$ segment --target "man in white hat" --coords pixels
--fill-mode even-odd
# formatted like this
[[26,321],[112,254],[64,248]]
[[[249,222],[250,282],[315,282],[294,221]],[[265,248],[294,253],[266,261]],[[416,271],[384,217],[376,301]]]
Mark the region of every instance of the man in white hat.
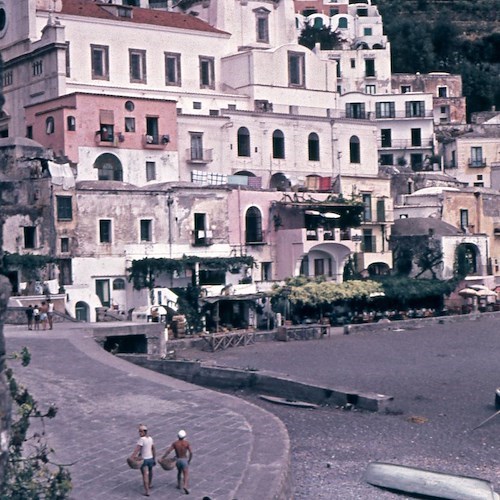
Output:
[[165,458],[170,452],[175,451],[176,456],[177,478],[177,488],[181,490],[181,481],[184,493],[189,494],[188,486],[189,470],[189,465],[192,459],[193,454],[189,443],[186,439],[186,433],[183,429],[178,432],[178,440],[173,443],[164,453],[163,458]]
[[142,424],[138,428],[140,437],[132,455],[133,458],[138,458],[139,456],[143,459],[143,463],[141,467],[141,470],[145,492],[144,496],[150,496],[150,488],[152,487],[153,473],[153,467],[155,464],[155,446],[152,437],[148,435],[148,430],[146,425]]

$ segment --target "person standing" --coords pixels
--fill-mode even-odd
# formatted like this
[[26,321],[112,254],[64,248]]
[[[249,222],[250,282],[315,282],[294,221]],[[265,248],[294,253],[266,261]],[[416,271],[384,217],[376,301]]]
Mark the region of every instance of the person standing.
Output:
[[132,458],[136,459],[140,457],[143,459],[143,463],[141,467],[141,470],[145,492],[144,496],[150,496],[150,489],[152,488],[153,472],[153,467],[155,464],[155,457],[156,453],[153,438],[148,435],[148,429],[146,425],[140,424],[138,429],[140,437],[134,450],[132,456]]
[[25,311],[27,322],[28,330],[32,330],[33,328],[33,317],[34,313],[33,306],[32,307],[31,303]]
[[33,311],[34,326],[34,330],[39,330],[40,324],[40,310],[38,306],[39,305],[35,305]]
[[54,308],[54,304],[51,300],[50,297],[47,301],[47,317],[50,331],[51,330],[53,329]]
[[174,450],[176,455],[177,479],[177,488],[181,490],[181,482],[185,494],[189,494],[188,486],[189,472],[189,466],[193,456],[192,450],[189,442],[185,439],[187,434],[183,429],[178,432],[178,440],[171,444],[169,448],[164,452],[163,459]]
[[47,302],[43,301],[40,307],[40,322],[42,323],[43,329],[44,330],[48,329],[47,328],[48,316],[47,314],[48,310]]

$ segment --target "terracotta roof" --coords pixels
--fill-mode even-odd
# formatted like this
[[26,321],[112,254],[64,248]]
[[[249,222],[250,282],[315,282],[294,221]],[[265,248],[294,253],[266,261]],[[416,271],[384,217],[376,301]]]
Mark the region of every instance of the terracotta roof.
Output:
[[105,8],[113,7],[113,4],[100,3],[93,0],[63,0],[62,5],[61,14],[71,15],[92,18],[96,18],[125,23],[145,24],[168,27],[190,30],[214,33],[226,34],[225,32],[217,29],[205,22],[191,15],[152,9],[148,9],[133,7],[133,13],[132,18],[118,17]]

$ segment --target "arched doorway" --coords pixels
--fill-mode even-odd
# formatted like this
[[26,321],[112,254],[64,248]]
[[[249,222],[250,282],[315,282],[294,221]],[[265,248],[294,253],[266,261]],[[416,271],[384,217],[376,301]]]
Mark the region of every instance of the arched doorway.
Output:
[[89,307],[87,303],[82,301],[80,301],[76,303],[75,308],[75,318],[80,321],[89,322],[90,318],[89,317]]
[[367,270],[370,277],[377,276],[385,276],[389,274],[390,270],[389,266],[385,263],[373,263],[368,266]]
[[456,252],[456,257],[455,262],[458,274],[464,276],[478,274],[479,270],[479,251],[476,245],[469,243],[463,243],[458,246]]
[[270,183],[270,187],[271,189],[275,189],[278,191],[285,191],[291,187],[291,183],[285,175],[281,173],[275,173],[271,178]]
[[115,155],[108,153],[104,153],[97,158],[94,164],[94,168],[97,168],[98,172],[98,180],[108,180],[123,181],[123,170],[121,162]]

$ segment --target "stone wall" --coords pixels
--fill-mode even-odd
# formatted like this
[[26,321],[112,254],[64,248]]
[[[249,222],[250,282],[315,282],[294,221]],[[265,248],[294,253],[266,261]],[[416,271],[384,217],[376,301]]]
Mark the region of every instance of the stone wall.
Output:
[[[8,456],[8,448],[10,423],[11,403],[9,395],[4,372],[6,356],[5,340],[3,333],[3,327],[7,304],[11,287],[6,277],[0,276],[0,482],[6,473],[4,473]],[[1,482],[0,484],[0,492],[1,490]]]

